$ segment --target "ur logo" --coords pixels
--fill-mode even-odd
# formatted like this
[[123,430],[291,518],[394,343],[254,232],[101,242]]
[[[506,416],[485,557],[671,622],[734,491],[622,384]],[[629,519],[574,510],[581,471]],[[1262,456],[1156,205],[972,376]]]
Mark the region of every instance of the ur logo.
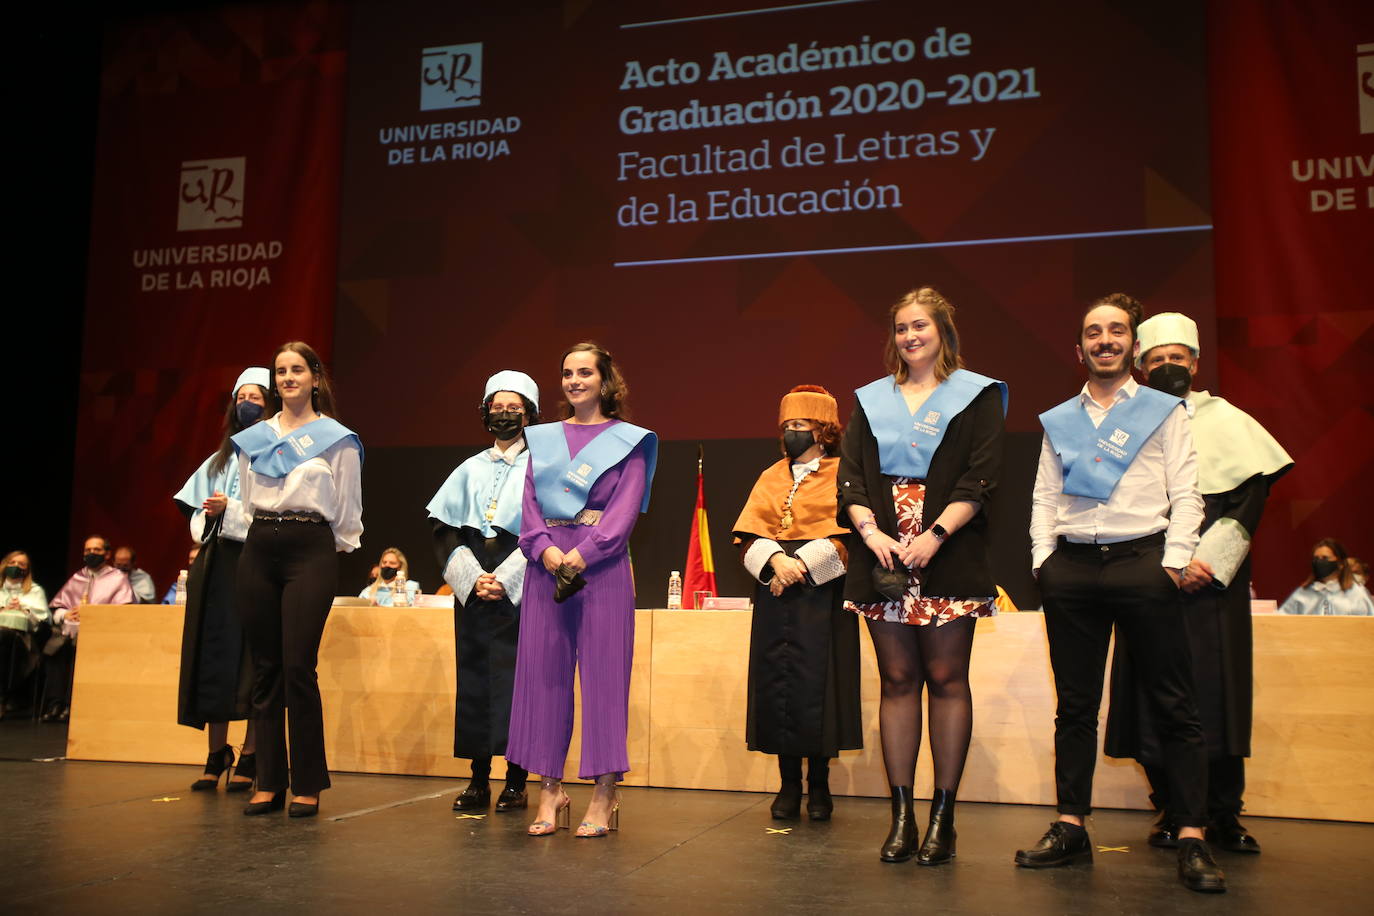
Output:
[[579,476],[584,477],[592,472],[593,468],[589,464],[583,463],[578,467],[577,473]]
[[432,110],[478,106],[481,102],[482,42],[422,49],[420,110]]
[[1116,428],[1109,437],[1111,442],[1115,445],[1120,447],[1125,445],[1130,438],[1130,434],[1120,428]]
[[1374,134],[1374,42],[1357,45],[1358,96],[1361,134]]
[[246,165],[245,157],[185,161],[181,165],[177,229],[181,231],[239,228],[243,225],[244,188]]
[[939,421],[941,414],[937,411],[932,410],[927,412],[924,421],[927,424],[934,425]]

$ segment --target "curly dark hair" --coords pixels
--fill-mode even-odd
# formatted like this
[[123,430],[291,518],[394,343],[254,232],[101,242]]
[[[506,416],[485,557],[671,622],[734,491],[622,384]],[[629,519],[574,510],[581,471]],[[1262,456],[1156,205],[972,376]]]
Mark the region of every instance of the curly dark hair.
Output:
[[[585,341],[575,345],[564,352],[560,359],[560,374],[567,357],[573,353],[588,352],[595,354],[597,370],[602,379],[601,400],[601,411],[607,418],[629,420],[628,399],[629,387],[615,363],[611,354],[595,342]],[[561,405],[563,419],[571,418],[574,412],[570,404],[565,401]]]

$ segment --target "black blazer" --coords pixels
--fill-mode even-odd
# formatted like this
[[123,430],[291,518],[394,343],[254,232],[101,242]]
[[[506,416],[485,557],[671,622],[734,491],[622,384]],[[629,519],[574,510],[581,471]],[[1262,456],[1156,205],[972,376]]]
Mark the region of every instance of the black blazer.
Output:
[[[988,557],[989,501],[998,479],[1003,453],[1004,418],[999,386],[989,385],[951,422],[932,459],[927,476],[922,525],[927,530],[951,501],[977,502],[981,507],[968,524],[951,535],[932,558],[922,575],[923,595],[956,598],[988,597],[997,594]],[[861,405],[856,403],[841,444],[838,474],[838,523],[851,530],[845,598],[863,604],[885,601],[872,585],[872,570],[877,564],[876,558],[853,529],[847,508],[854,504],[872,509],[878,528],[894,539],[899,538],[890,480],[880,472],[877,442]]]

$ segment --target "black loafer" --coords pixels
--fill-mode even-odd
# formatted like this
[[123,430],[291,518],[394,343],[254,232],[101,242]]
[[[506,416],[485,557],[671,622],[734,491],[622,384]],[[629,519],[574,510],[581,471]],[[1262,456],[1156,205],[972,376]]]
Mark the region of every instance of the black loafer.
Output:
[[452,809],[456,811],[464,811],[480,809],[485,809],[491,805],[491,794],[489,786],[475,787],[470,784],[454,800]]
[[1150,830],[1147,839],[1148,845],[1158,848],[1177,848],[1179,844],[1178,828],[1172,816],[1162,811]]
[[527,791],[507,786],[499,795],[494,806],[494,810],[499,813],[522,809],[526,809],[528,805]]
[[293,801],[290,805],[288,812],[288,816],[292,818],[304,818],[313,817],[317,815],[319,811],[319,803],[310,804]]
[[1061,821],[1055,821],[1036,845],[1030,849],[1017,851],[1014,864],[1028,868],[1043,868],[1064,866],[1080,862],[1091,864],[1093,855],[1087,829]]
[[1224,874],[1213,858],[1210,849],[1204,841],[1192,837],[1180,839],[1178,857],[1178,873],[1181,883],[1190,890],[1207,893],[1219,893],[1227,891]]
[[1207,840],[1220,848],[1230,852],[1250,854],[1258,854],[1262,851],[1259,843],[1237,819],[1231,819],[1218,822],[1215,826],[1208,828],[1206,832]]

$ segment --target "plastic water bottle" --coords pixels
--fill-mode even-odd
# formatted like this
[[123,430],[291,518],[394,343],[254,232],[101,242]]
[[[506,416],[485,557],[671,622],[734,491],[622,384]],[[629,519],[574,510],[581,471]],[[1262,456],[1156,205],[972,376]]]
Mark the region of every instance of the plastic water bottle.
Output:
[[398,607],[406,607],[410,604],[406,578],[398,574],[393,581],[393,606]]
[[187,591],[188,571],[185,569],[180,570],[176,581],[175,590],[175,604],[184,606],[187,602]]
[[666,605],[667,609],[682,609],[682,593],[683,585],[681,576],[679,571],[673,571],[670,575],[668,582],[667,600]]

